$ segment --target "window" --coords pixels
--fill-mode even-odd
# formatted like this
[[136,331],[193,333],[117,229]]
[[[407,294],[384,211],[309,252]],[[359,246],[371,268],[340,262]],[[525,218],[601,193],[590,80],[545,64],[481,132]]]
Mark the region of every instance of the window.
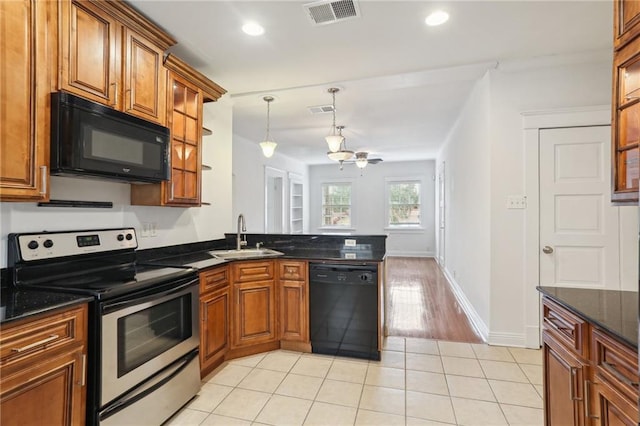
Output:
[[322,185],[322,227],[351,227],[351,183],[331,183]]
[[404,181],[387,181],[387,215],[389,227],[416,227],[421,225],[421,185],[420,181],[414,180],[408,180]]

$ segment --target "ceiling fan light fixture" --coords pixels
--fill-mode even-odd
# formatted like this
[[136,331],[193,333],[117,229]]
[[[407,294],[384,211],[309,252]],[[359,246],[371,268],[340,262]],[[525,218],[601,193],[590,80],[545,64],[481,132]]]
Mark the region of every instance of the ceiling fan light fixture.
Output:
[[259,144],[265,157],[269,158],[273,156],[277,143],[273,141],[270,135],[270,103],[274,101],[274,96],[264,96],[263,99],[267,104],[267,116],[266,135],[264,141]]
[[355,153],[356,158],[355,163],[358,168],[362,169],[366,167],[368,163],[368,153],[364,152],[359,152]]
[[329,135],[325,137],[325,139],[331,152],[335,152],[339,151],[341,146],[344,141],[344,137],[340,133],[336,133],[336,124],[335,94],[341,89],[335,88],[329,88],[328,92],[332,94],[332,114],[333,118],[331,130]]

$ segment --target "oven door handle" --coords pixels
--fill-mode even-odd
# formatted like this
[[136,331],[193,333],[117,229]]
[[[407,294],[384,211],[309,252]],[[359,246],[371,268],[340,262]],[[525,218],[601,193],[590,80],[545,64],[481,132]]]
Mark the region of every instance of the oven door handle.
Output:
[[[100,420],[102,421],[114,414],[137,402],[158,389],[170,381],[184,370],[195,357],[199,354],[198,350],[194,350],[175,362],[157,375],[152,377],[146,382],[140,385],[138,389],[134,389],[129,395],[125,395],[120,399],[114,402],[100,413]],[[168,370],[174,370],[163,378],[159,378]]]
[[127,298],[104,302],[102,306],[102,312],[105,314],[132,306],[151,301],[155,301],[162,297],[175,294],[182,292],[187,288],[199,284],[199,277],[173,286],[165,290],[158,291],[155,289],[148,290],[146,291],[138,297],[129,295]]

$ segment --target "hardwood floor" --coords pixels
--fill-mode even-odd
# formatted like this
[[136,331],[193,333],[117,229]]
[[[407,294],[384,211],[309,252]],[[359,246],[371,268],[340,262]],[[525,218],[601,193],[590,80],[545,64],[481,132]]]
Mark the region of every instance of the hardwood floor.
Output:
[[475,331],[462,308],[458,303],[446,279],[433,258],[419,258],[387,257],[386,262],[385,307],[385,323],[388,336],[415,337],[473,343],[483,343],[482,339]]

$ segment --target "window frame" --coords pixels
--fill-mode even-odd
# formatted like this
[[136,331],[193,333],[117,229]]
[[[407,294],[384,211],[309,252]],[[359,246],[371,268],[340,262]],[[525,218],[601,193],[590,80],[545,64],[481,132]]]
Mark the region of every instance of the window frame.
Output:
[[[402,177],[389,177],[385,178],[385,210],[384,214],[385,218],[385,230],[396,231],[405,231],[424,230],[424,190],[425,186],[423,177],[418,176],[406,176]],[[390,210],[391,206],[390,198],[391,192],[391,185],[396,184],[409,184],[407,183],[419,184],[419,214],[420,222],[417,224],[391,224]]]
[[[321,182],[320,187],[320,220],[319,229],[328,230],[333,229],[343,231],[351,231],[355,230],[354,217],[355,219],[354,208],[354,184],[353,180],[345,179],[340,179],[338,180],[326,180]],[[350,187],[349,212],[349,217],[350,225],[324,225],[324,187],[330,185],[347,185]]]

